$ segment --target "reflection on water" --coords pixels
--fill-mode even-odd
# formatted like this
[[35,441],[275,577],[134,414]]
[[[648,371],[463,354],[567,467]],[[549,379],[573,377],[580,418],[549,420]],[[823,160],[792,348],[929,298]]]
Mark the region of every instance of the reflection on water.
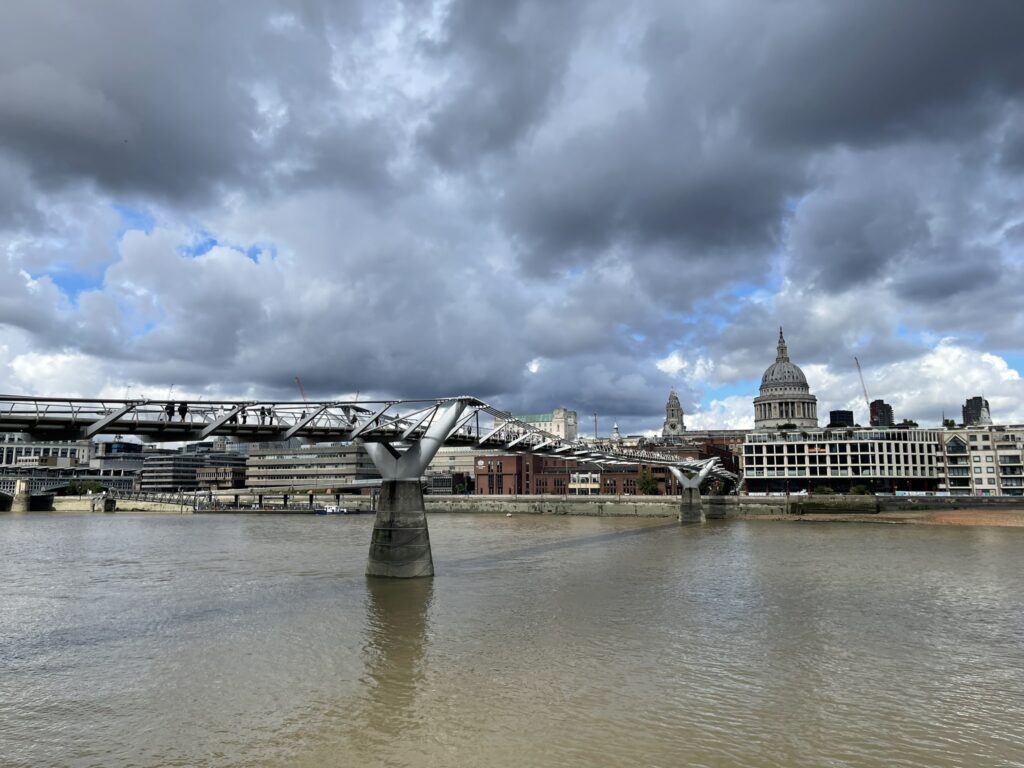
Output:
[[364,578],[370,518],[31,516],[0,518],[0,766],[449,766],[482,765],[581,766],[997,766],[1024,765],[1019,723],[1024,721],[1024,530],[880,526],[728,523],[683,528],[656,520],[435,515],[430,526],[438,577],[403,581]]
[[391,740],[416,740],[418,723],[415,710],[416,700],[424,681],[428,613],[433,593],[432,579],[395,580],[367,577],[365,605],[366,617],[363,651],[366,670],[361,680],[365,692],[359,704],[361,728],[354,734],[365,754],[380,754]]

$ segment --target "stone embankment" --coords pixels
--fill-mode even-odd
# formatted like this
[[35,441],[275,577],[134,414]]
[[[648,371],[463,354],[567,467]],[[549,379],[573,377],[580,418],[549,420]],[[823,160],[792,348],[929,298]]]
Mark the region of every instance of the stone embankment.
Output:
[[[427,513],[459,513],[528,514],[602,516],[671,517],[678,515],[680,499],[668,496],[546,496],[506,495],[502,496],[470,495],[453,496],[427,495],[424,499]],[[875,497],[845,497],[841,496],[787,497],[712,496],[703,499],[706,516],[710,519],[795,515],[812,512],[856,513],[867,514],[879,511]],[[342,504],[348,508],[370,511],[370,497],[345,497]]]
[[[707,496],[702,500],[707,519],[732,519],[803,516],[807,519],[826,519],[833,516],[883,516],[930,512],[966,510],[992,512],[1024,510],[1024,499],[1008,497],[892,497],[870,496]],[[640,496],[426,495],[424,499],[427,513],[517,514],[634,517],[674,517],[679,513],[680,498],[664,496]],[[83,496],[52,498],[52,510],[60,512],[93,512],[194,514],[190,504],[135,500],[116,500]],[[372,512],[374,501],[371,496],[342,496],[340,505],[353,511]],[[221,509],[208,511],[249,513],[292,514],[313,512],[298,506],[287,510],[278,508],[252,509],[248,503],[241,510]],[[335,496],[316,497],[315,504],[321,507],[337,503]]]

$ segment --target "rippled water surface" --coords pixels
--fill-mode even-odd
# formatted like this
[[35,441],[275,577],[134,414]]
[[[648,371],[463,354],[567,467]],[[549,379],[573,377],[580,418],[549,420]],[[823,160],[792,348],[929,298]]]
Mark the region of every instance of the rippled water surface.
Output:
[[1013,529],[734,522],[683,528],[663,520],[436,515],[430,520],[437,578],[417,581],[368,581],[362,574],[372,521],[369,517],[0,516],[0,766],[768,766],[1024,766],[1024,531]]

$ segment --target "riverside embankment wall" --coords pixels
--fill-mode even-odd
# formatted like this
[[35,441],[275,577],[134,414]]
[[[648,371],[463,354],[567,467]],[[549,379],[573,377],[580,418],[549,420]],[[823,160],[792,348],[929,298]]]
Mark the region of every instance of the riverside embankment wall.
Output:
[[[977,509],[1024,509],[1024,499],[1009,497],[886,497],[864,496],[792,496],[788,497],[712,496],[703,498],[706,516],[712,519],[794,515],[815,513],[860,514],[895,511]],[[482,495],[426,495],[424,504],[428,513],[520,514],[597,516],[674,517],[679,512],[679,498],[664,496],[539,496],[517,495],[492,496]],[[112,500],[107,499],[107,511],[131,513],[192,514],[191,506],[171,503],[131,500],[118,500],[114,509],[109,508]],[[102,508],[88,497],[55,497],[52,501],[52,510],[60,512],[101,512]],[[365,512],[371,511],[371,496],[343,496],[341,506]],[[280,509],[269,508],[264,510],[242,509],[246,513],[282,513]],[[332,496],[316,498],[319,505],[336,503]],[[304,512],[301,508],[288,511],[292,514]]]
[[[426,495],[424,499],[427,513],[521,514],[635,517],[673,517],[678,514],[680,501],[674,496],[638,496]],[[870,513],[879,510],[874,497],[817,496],[811,497],[770,497],[718,496],[703,498],[706,516],[713,519],[787,515],[809,512],[837,512]],[[105,511],[124,513],[193,514],[192,506],[173,503],[133,500],[117,500],[114,507],[108,498]],[[53,512],[104,512],[100,499],[93,500],[88,497],[55,497],[53,501]],[[344,496],[341,506],[364,512],[372,511],[373,499],[369,496]],[[260,510],[246,508],[237,511],[244,513],[283,513],[280,509],[269,508]],[[322,504],[334,504],[334,496],[316,500]],[[300,508],[288,511],[292,514],[304,511]]]
[[[673,517],[678,514],[680,499],[669,496],[593,496],[463,495],[455,496],[427,495],[424,500],[427,513],[459,513],[526,514],[606,516]],[[805,512],[833,512],[870,513],[878,510],[874,497],[817,496],[813,497],[770,497],[718,496],[703,498],[706,515],[711,518],[724,518],[798,514]],[[370,511],[370,497],[345,497],[341,504],[351,509]]]

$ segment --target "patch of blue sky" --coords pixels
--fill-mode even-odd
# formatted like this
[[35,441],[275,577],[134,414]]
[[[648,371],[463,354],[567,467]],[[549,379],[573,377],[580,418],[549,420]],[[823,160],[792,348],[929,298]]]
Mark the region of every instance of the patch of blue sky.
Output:
[[576,280],[587,271],[586,265],[576,265],[566,269],[565,272],[566,277],[571,280]]
[[204,255],[220,244],[216,238],[204,232],[198,232],[191,243],[179,245],[176,250],[183,255],[195,258]]
[[276,260],[278,256],[278,250],[276,244],[269,242],[259,242],[249,246],[242,251],[249,259],[255,263],[259,263],[261,257],[269,256],[271,261]]
[[55,265],[43,275],[32,276],[35,280],[46,275],[74,304],[82,292],[96,290],[102,287],[104,280],[106,266],[88,271],[78,271],[64,265]]
[[993,352],[1003,358],[1011,369],[1013,369],[1023,376],[1024,376],[1024,353],[1013,351],[1009,352]]
[[701,405],[704,410],[710,408],[711,402],[717,400],[723,400],[731,396],[750,397],[752,402],[759,390],[760,381],[756,379],[746,379],[710,387],[706,387],[702,393]]
[[147,335],[157,327],[157,323],[152,320],[144,322],[132,329],[132,335],[136,338],[142,337]]
[[120,241],[127,232],[134,230],[141,231],[148,235],[153,231],[156,223],[155,217],[147,210],[123,204],[112,204],[113,209],[120,215],[121,224],[116,235],[116,240]]
[[759,295],[772,290],[772,286],[767,283],[761,283],[743,280],[735,283],[726,290],[726,295],[732,298],[741,299]]
[[192,240],[177,247],[177,252],[187,257],[197,258],[203,256],[216,247],[226,248],[243,255],[255,263],[259,263],[261,257],[269,255],[272,260],[277,258],[277,249],[275,243],[259,242],[246,245],[231,242],[220,239],[205,229],[198,229],[193,232]]

